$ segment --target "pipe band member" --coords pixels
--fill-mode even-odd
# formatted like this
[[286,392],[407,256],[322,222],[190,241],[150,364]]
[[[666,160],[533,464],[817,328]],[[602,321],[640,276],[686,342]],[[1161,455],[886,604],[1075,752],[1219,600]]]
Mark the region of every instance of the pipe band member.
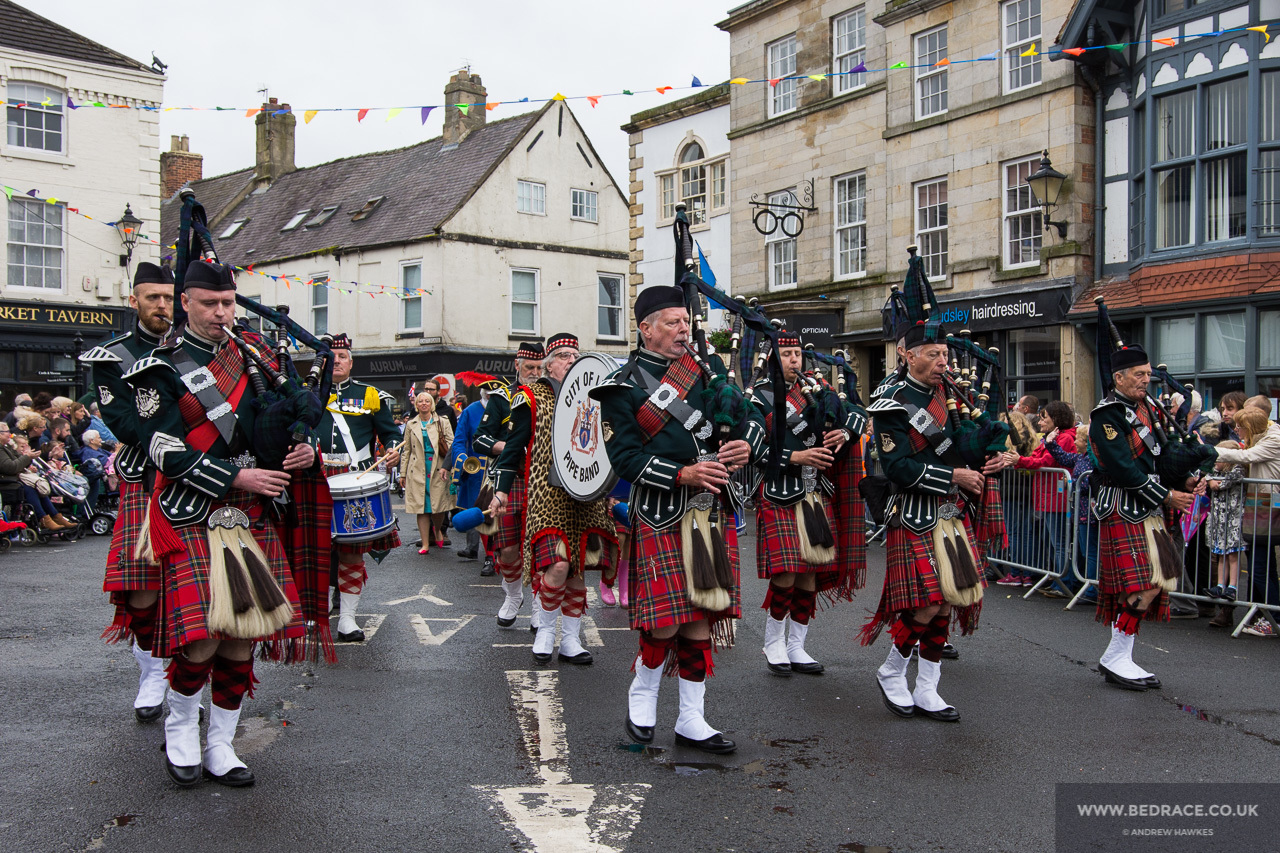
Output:
[[[740,617],[737,535],[729,479],[731,472],[764,456],[765,430],[759,412],[749,405],[746,419],[713,451],[708,443],[716,429],[702,410],[706,379],[686,348],[690,340],[690,319],[681,287],[653,286],[642,291],[635,305],[641,343],[623,367],[589,395],[602,402],[607,452],[616,474],[632,484],[629,506],[632,529],[631,558],[631,626],[639,632],[640,647],[628,696],[627,733],[638,743],[652,742],[662,674],[679,674],[680,713],[675,725],[675,742],[713,753],[731,753],[737,746],[704,720],[705,678],[712,673],[713,638],[721,647],[732,644],[732,619]],[[707,359],[717,375],[727,372],[717,356]]]

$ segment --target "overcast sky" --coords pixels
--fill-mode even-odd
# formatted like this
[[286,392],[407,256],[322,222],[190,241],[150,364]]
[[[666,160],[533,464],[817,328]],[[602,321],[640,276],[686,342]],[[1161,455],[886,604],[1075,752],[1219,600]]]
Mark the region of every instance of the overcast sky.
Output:
[[[714,26],[738,0],[484,0],[480,2],[439,2],[435,0],[255,0],[219,0],[213,3],[147,2],[124,7],[98,0],[18,0],[39,14],[146,64],[154,53],[168,66],[164,97],[165,106],[256,107],[261,88],[297,112],[296,163],[303,167],[346,156],[407,146],[440,134],[443,110],[434,110],[424,127],[417,111],[407,110],[388,123],[386,113],[372,112],[359,124],[354,113],[321,114],[305,126],[301,113],[311,107],[386,107],[442,103],[444,85],[453,72],[466,64],[483,79],[491,101],[530,98],[531,104],[501,105],[488,115],[494,120],[534,109],[553,94],[596,95],[632,89],[635,97],[602,98],[594,110],[585,100],[569,102],[621,189],[628,183],[626,136],[619,128],[631,114],[690,93],[678,90],[663,96],[653,91],[658,85],[688,86],[693,74],[709,85],[728,79],[728,35]],[[203,155],[205,177],[253,165],[254,123],[242,113],[171,111],[161,115],[161,150],[168,150],[170,134],[189,134],[191,150]]]

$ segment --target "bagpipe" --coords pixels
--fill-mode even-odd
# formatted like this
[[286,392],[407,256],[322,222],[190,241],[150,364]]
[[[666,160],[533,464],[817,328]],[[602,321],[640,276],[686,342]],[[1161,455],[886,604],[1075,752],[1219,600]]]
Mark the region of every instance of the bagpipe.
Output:
[[[1178,411],[1172,412],[1166,398],[1146,392],[1145,399],[1154,415],[1153,431],[1162,450],[1156,459],[1157,473],[1163,482],[1179,489],[1188,478],[1208,469],[1216,455],[1215,451],[1196,434],[1190,432],[1185,422],[1191,404],[1192,388],[1180,382],[1170,374],[1165,364],[1153,366],[1152,381],[1160,383],[1167,393],[1180,393],[1184,399]],[[1109,316],[1104,297],[1100,295],[1094,298],[1098,313],[1096,352],[1105,397],[1115,388],[1111,359],[1112,351],[1126,347],[1118,329]]]
[[[223,329],[236,344],[244,360],[244,367],[255,392],[254,405],[259,409],[253,436],[249,437],[259,462],[265,467],[278,469],[293,446],[310,438],[322,419],[332,380],[332,339],[328,334],[317,338],[290,317],[288,306],[268,307],[237,291],[236,303],[275,326],[275,338],[270,341],[241,322]],[[218,261],[213,239],[208,228],[206,212],[189,187],[178,192],[182,205],[174,268],[176,295],[180,294],[188,267],[195,260]],[[305,379],[298,373],[290,352],[291,339],[311,348],[316,353]],[[179,298],[175,298],[175,321],[166,340],[180,333],[187,319]],[[276,359],[274,365],[260,347],[269,348]]]

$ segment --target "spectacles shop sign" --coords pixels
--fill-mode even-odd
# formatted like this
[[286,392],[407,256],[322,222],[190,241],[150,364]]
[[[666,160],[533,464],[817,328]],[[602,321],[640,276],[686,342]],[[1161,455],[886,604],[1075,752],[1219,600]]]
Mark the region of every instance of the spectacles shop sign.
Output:
[[974,332],[1057,324],[1063,322],[1070,307],[1070,287],[1063,287],[1016,294],[970,298],[941,304],[935,316],[944,324],[955,329],[967,328]]

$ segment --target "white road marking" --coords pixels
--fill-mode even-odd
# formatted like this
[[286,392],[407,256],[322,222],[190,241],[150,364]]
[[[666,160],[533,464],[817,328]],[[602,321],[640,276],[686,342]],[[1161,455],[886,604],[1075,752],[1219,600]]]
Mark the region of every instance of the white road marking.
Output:
[[[361,618],[365,620],[361,628],[366,636],[363,642],[344,642],[337,639],[336,629],[332,629],[336,646],[361,646],[371,641],[379,628],[386,618],[386,614],[369,614],[365,615],[355,614],[355,618],[359,626]],[[336,625],[337,616],[331,616],[331,618]]]
[[492,644],[492,648],[532,648],[532,643],[496,643]]
[[551,671],[520,671],[507,671],[517,717],[531,762],[538,767],[540,785],[508,787],[474,786],[475,790],[492,798],[504,813],[503,822],[518,843],[524,842],[537,853],[621,853],[638,822],[648,784],[592,785],[571,783],[568,762],[569,756],[561,703],[557,693],[558,673]]
[[393,606],[403,604],[411,601],[422,600],[441,606],[452,606],[452,603],[442,599],[434,595],[435,585],[429,584],[423,586],[418,594],[404,598],[386,602],[384,603],[388,606]]
[[604,643],[597,626],[592,617],[585,612],[581,618],[581,631],[584,646],[593,647],[603,647]]
[[[409,621],[422,644],[440,646],[475,618],[474,614],[463,616],[459,618],[425,618],[418,614],[410,614]],[[447,627],[440,633],[434,633],[428,623],[446,623],[452,627]]]

